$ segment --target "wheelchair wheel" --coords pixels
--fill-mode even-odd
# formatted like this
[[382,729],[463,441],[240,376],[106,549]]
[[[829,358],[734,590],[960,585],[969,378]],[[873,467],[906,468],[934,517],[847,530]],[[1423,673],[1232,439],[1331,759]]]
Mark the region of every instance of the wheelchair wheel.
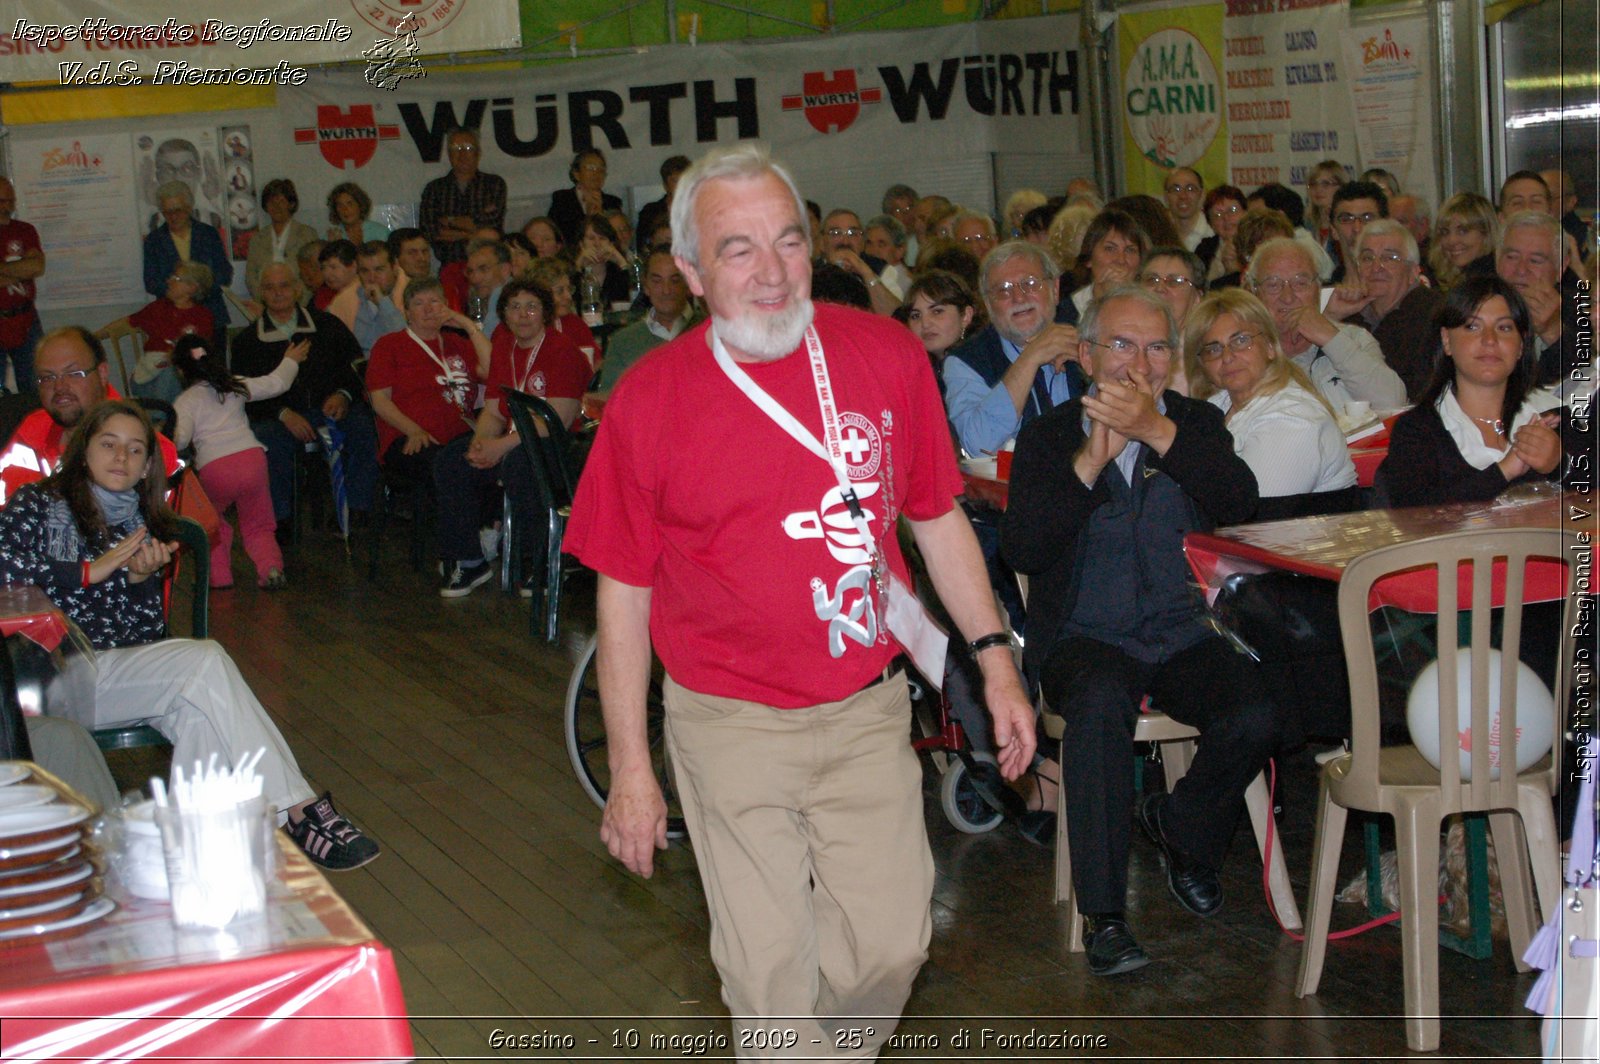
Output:
[[[597,639],[591,635],[580,652],[570,680],[565,705],[565,737],[568,756],[580,784],[597,806],[604,808],[610,783],[605,730],[599,695],[596,659]],[[660,666],[655,665],[647,698],[647,735],[655,773],[667,805],[669,838],[684,838],[687,833],[666,752],[664,733],[664,713]]]
[[[991,831],[1003,821],[1004,815],[991,807],[973,788],[965,762],[959,757],[952,756],[941,780],[940,789],[941,806],[949,823],[962,833],[979,834]],[[975,760],[994,766],[998,763],[992,754],[974,751],[970,755]]]

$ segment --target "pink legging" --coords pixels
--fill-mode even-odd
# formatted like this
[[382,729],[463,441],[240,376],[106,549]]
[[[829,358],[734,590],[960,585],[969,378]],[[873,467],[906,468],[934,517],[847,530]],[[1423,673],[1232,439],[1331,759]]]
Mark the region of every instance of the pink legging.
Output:
[[274,535],[276,524],[269,490],[266,457],[262,449],[254,447],[211,461],[197,472],[219,516],[219,539],[211,553],[210,583],[213,588],[232,585],[231,554],[233,530],[225,515],[230,506],[237,506],[240,530],[246,551],[257,569],[258,583],[264,583],[269,571],[283,569],[283,557]]

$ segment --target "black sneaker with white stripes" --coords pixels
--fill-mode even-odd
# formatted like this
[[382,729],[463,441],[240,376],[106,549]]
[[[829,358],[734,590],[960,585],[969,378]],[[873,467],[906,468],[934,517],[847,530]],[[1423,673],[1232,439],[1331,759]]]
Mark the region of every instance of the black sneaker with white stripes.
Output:
[[439,592],[443,598],[457,598],[466,596],[474,589],[489,581],[494,576],[494,571],[487,561],[480,559],[474,562],[455,562]]
[[374,860],[381,852],[377,844],[338,812],[331,800],[331,794],[326,792],[322,797],[305,808],[303,818],[297,823],[291,820],[285,830],[315,864],[328,871],[343,871],[356,869]]

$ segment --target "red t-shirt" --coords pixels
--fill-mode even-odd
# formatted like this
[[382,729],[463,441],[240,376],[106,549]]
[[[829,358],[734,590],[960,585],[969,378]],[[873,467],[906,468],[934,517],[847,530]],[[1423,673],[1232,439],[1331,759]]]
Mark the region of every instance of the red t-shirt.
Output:
[[208,340],[214,337],[213,315],[207,307],[197,305],[181,310],[168,299],[162,296],[129,316],[130,323],[145,333],[147,350],[171,351],[176,341],[186,334],[196,334]]
[[586,348],[593,352],[589,359],[594,367],[598,367],[602,357],[602,353],[593,333],[580,316],[576,314],[570,314],[557,318],[554,323],[555,330],[570,339],[581,352]]
[[[708,325],[700,325],[654,351],[626,374],[613,392],[578,490],[563,546],[583,563],[625,584],[652,588],[650,628],[655,649],[673,679],[698,692],[792,709],[843,698],[864,686],[897,652],[871,588],[868,557],[842,503],[832,468],[770,421],[720,370],[708,346]],[[896,573],[907,577],[896,534],[896,516],[927,521],[949,512],[962,487],[937,386],[922,347],[898,322],[819,302],[815,317],[837,403],[848,469],[876,540]],[[745,365],[752,379],[821,440],[821,415],[804,344],[795,352],[772,363]]]
[[[0,347],[17,347],[24,343],[38,315],[33,308],[36,289],[32,279],[0,285]],[[38,233],[31,224],[14,220],[0,226],[0,261],[11,263],[19,261],[32,251],[41,249]]]
[[312,294],[312,305],[314,309],[324,311],[337,293],[334,289],[325,284],[319,284]]
[[495,329],[492,339],[491,365],[487,382],[491,396],[498,397],[502,388],[511,388],[544,398],[580,399],[593,375],[586,359],[569,338],[547,328],[530,362],[528,349],[513,349],[515,341],[508,329],[501,325]]
[[[465,412],[479,382],[475,372],[476,353],[464,334],[446,330],[427,345],[434,357],[430,357],[406,329],[380,337],[372,348],[365,381],[370,392],[390,388],[390,397],[401,412],[443,444],[472,428]],[[403,434],[380,417],[377,421],[380,456]]]

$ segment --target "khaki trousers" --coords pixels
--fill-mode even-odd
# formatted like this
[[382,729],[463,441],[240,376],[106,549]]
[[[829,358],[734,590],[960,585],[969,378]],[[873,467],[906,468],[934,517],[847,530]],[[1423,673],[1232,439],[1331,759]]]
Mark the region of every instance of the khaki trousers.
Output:
[[841,701],[791,711],[692,692],[668,679],[665,690],[667,743],[711,916],[711,955],[723,983],[723,997],[733,1016],[738,1060],[873,1060],[896,1025],[930,941],[933,866],[925,829],[920,765],[909,744],[909,699],[904,679],[898,675]]

